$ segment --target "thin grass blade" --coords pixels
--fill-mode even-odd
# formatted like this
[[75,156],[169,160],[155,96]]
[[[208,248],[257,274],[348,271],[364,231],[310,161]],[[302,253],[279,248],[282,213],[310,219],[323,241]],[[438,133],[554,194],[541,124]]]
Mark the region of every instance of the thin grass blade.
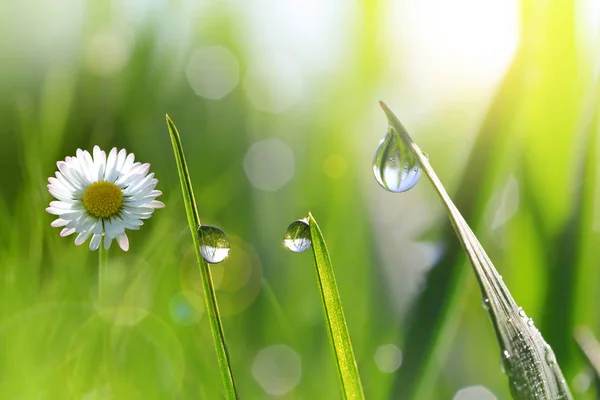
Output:
[[171,120],[167,114],[166,118],[173,147],[182,189],[183,198],[199,269],[201,279],[204,292],[207,312],[222,377],[223,383],[225,387],[225,395],[227,399],[236,399],[238,398],[230,363],[229,355],[227,350],[224,332],[220,316],[213,282],[209,266],[200,253],[200,243],[197,228],[201,226],[200,218],[194,196],[193,190],[189,173],[185,159],[183,148],[178,131],[172,120]]
[[326,322],[332,343],[338,371],[341,380],[342,390],[346,399],[364,399],[364,395],[356,361],[346,323],[331,261],[324,238],[318,225],[310,212],[308,217],[314,257],[318,280]]
[[573,399],[552,350],[533,323],[516,303],[499,274],[476,237],[450,198],[433,169],[427,157],[412,140],[398,119],[382,101],[381,106],[387,117],[390,126],[408,148],[412,150],[422,169],[430,180],[445,206],[455,231],[472,265],[477,279],[501,349],[502,358],[513,397],[519,400],[542,399],[554,400]]

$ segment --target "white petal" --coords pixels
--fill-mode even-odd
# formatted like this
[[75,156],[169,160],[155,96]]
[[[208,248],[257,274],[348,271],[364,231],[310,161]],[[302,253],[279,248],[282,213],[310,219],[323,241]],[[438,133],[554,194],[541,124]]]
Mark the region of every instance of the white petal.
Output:
[[61,209],[57,209],[52,207],[48,207],[45,209],[48,213],[59,216],[67,212],[69,212]]
[[61,227],[67,225],[67,223],[70,221],[59,218],[55,220],[51,223],[52,228],[53,227]]
[[154,208],[164,208],[165,206],[166,205],[162,202],[157,200],[153,200],[149,205]]
[[105,250],[108,250],[110,247],[112,242],[112,238],[110,238],[106,236],[104,236],[104,246]]
[[88,232],[86,231],[92,232],[92,229],[96,226],[99,221],[99,220],[94,217],[90,216],[85,216],[87,217],[81,221],[79,228],[78,226],[78,231],[83,232]]
[[129,241],[127,236],[126,233],[122,233],[118,235],[117,236],[117,241],[120,247],[123,251],[128,251],[129,247]]
[[48,190],[49,192],[52,196],[61,201],[68,202],[72,202],[75,200],[71,195],[61,191],[49,185]]
[[83,159],[81,160],[84,171],[89,180],[93,182],[97,180],[97,171],[94,164],[92,157],[88,151],[83,151]]
[[66,226],[68,228],[73,228],[79,231],[82,231],[79,228],[86,217],[87,216],[83,215],[81,217],[70,220]]
[[102,234],[103,224],[102,220],[97,220],[94,226],[91,228],[89,229],[95,234]]
[[68,180],[62,173],[58,171],[59,172],[55,172],[56,179],[62,184],[69,190],[75,192],[83,192],[84,188],[82,185],[78,185],[75,183]]
[[75,241],[75,245],[79,246],[87,240],[91,234],[90,230],[85,232],[82,232],[76,237]]
[[79,204],[66,202],[58,201],[50,201],[50,206],[57,209],[68,210],[79,210],[84,208]]
[[105,172],[104,179],[110,182],[114,182],[114,180],[113,176],[116,176],[115,170],[117,159],[117,150],[116,148],[112,148],[108,156],[106,166]]
[[[84,215],[84,211],[82,210],[70,211],[64,212],[64,210],[60,210],[60,214],[56,213],[55,215],[60,215],[62,219],[69,220],[75,220],[79,218]],[[56,209],[54,209],[50,207],[47,211],[54,214],[55,213],[50,211],[50,210],[54,211]]]
[[130,153],[127,157],[123,166],[121,169],[121,175],[128,174],[128,173],[134,164],[134,160],[135,158],[134,153]]
[[70,235],[76,231],[76,229],[74,228],[63,228],[65,229],[61,230],[60,235],[62,237],[66,237],[66,236]]
[[117,234],[117,233],[112,221],[110,220],[105,220],[104,223],[104,228],[105,236],[111,239],[115,238]]
[[100,180],[104,179],[105,170],[106,164],[106,153],[99,148],[99,146],[94,146],[93,151],[93,155],[94,163],[96,171],[96,180]]
[[101,233],[99,234],[94,234],[93,233],[92,238],[90,241],[89,248],[90,250],[94,251],[98,249],[102,238],[102,234]]
[[124,196],[130,196],[134,195],[139,191],[153,179],[155,173],[151,173],[137,183],[133,184],[126,188],[123,192]]
[[121,149],[118,154],[118,156],[116,166],[116,171],[120,174],[126,159],[127,155],[126,151],[125,149]]
[[51,177],[49,178],[48,179],[49,183],[49,187],[53,187],[58,189],[62,191],[72,193],[75,189],[70,186],[66,181],[62,182],[55,178]]
[[74,172],[78,174],[85,181],[92,183],[92,178],[90,172],[86,165],[86,161],[84,152],[80,149],[77,149],[76,157],[71,158],[70,165]]
[[151,194],[155,187],[155,184],[149,184],[144,187],[140,188],[140,190],[131,196],[129,199],[136,200],[140,199],[149,195]]
[[151,164],[145,163],[147,164],[142,164],[136,163],[129,172],[122,174],[117,181],[117,184],[122,187],[131,186],[135,185],[141,180],[145,177],[149,170]]

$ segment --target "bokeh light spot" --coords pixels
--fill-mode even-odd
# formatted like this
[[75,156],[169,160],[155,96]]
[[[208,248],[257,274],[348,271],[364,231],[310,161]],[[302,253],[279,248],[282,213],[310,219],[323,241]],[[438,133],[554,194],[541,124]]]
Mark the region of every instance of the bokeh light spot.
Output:
[[301,366],[301,358],[293,349],[286,345],[280,344],[267,347],[260,350],[254,360],[252,367],[252,375],[267,394],[279,396],[284,395],[290,391],[299,384],[302,375]]
[[452,400],[497,400],[493,393],[483,386],[470,386],[458,390]]
[[85,62],[87,67],[90,72],[98,76],[103,77],[111,76],[120,72],[128,62],[133,44],[133,36],[130,32],[113,29],[106,29],[98,32],[92,36],[86,48],[85,57]]
[[387,373],[391,373],[395,371],[401,367],[403,359],[402,351],[394,344],[386,344],[378,347],[375,353],[374,358],[375,363],[380,371]]
[[256,142],[251,146],[246,155],[243,164],[247,176],[251,184],[256,188],[268,191],[276,191],[285,185],[294,176],[294,154],[287,144],[278,139],[269,139]]
[[186,76],[191,87],[198,96],[209,99],[221,99],[229,93],[237,86],[239,78],[239,67],[237,58],[227,49],[221,46],[213,46],[200,49],[194,52],[190,58],[186,68]]
[[175,294],[171,299],[169,305],[169,310],[172,320],[178,324],[186,326],[195,324],[199,321],[204,311],[203,298],[197,293],[190,291],[183,291]]

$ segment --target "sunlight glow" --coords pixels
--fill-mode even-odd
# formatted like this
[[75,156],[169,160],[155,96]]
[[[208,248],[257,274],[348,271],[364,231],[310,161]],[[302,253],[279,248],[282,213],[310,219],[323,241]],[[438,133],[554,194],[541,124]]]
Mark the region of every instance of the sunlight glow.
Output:
[[[518,47],[520,35],[520,17],[519,2],[515,0],[460,0],[449,2],[442,0],[424,0],[419,2],[409,2],[394,6],[390,13],[388,24],[393,47],[399,50],[396,54],[390,53],[389,63],[392,74],[397,75],[402,89],[410,93],[412,100],[423,104],[414,106],[420,109],[428,108],[443,100],[456,99],[458,94],[463,95],[465,91],[490,91],[501,78],[509,65]],[[397,21],[408,21],[398,25]],[[467,101],[471,99],[461,97]]]

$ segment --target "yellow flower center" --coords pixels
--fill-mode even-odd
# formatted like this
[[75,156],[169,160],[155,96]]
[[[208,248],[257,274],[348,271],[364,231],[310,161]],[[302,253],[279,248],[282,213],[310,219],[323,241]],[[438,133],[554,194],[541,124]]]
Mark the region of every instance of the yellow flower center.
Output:
[[108,218],[117,215],[121,209],[123,202],[123,195],[122,191],[118,186],[111,182],[103,181],[97,181],[88,186],[83,194],[83,205],[89,214],[97,218]]

